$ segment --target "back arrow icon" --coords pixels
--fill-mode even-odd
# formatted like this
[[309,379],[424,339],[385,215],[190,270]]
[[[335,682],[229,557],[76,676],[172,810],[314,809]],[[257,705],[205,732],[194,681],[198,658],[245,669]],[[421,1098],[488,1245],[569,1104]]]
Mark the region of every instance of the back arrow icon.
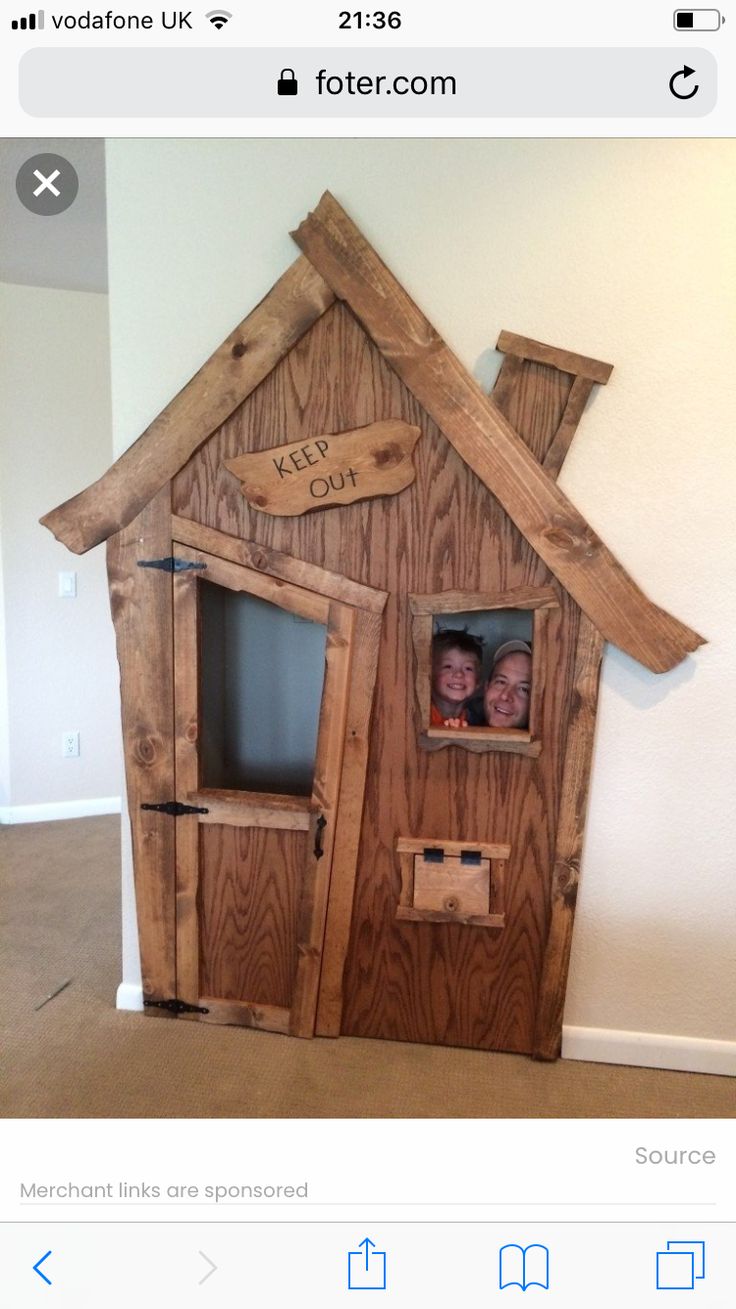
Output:
[[34,1264],[33,1269],[49,1286],[53,1284],[51,1281],[41,1269],[40,1265],[51,1255],[52,1251],[49,1250]]
[[687,65],[684,65],[682,69],[675,72],[669,80],[669,87],[670,91],[676,98],[683,99],[688,99],[693,97],[699,90],[699,84],[696,84],[689,92],[685,92],[677,90],[675,84],[678,79],[683,78],[687,78],[695,73],[695,70]]
[[201,1249],[198,1253],[210,1267],[204,1276],[199,1282],[198,1285],[203,1285],[213,1273],[217,1270],[217,1266]]

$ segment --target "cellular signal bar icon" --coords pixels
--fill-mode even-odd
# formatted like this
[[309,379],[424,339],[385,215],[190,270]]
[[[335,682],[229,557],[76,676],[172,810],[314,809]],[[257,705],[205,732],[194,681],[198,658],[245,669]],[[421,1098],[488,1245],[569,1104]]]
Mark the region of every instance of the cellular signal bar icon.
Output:
[[24,31],[29,30],[31,31],[44,29],[44,11],[40,10],[36,13],[32,13],[27,16],[11,20],[11,29]]

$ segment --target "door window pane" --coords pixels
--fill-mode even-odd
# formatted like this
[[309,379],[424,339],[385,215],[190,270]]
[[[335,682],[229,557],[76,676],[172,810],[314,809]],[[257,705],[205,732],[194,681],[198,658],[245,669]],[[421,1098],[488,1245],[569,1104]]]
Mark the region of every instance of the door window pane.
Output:
[[200,585],[200,784],[205,787],[301,795],[312,794],[318,726],[325,667],[326,626],[297,616],[249,593],[232,591],[203,580]]

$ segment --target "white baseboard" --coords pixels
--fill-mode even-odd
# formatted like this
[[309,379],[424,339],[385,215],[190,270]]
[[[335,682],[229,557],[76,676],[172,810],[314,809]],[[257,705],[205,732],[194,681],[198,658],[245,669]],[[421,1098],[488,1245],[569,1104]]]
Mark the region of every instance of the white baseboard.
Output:
[[[562,1058],[566,1059],[666,1069],[681,1071],[736,1076],[736,1042],[645,1033],[568,1026],[563,1028]],[[139,1011],[143,1009],[143,994],[141,985],[121,983],[117,992],[117,1009]]]
[[28,805],[0,807],[0,824],[22,824],[71,819],[119,813],[121,812],[121,798],[117,796],[81,800]]
[[142,1011],[144,1007],[142,986],[124,982],[119,985],[117,990],[116,1001],[116,1009],[125,1010]]
[[736,1041],[715,1040],[632,1031],[563,1026],[562,1059],[598,1062],[703,1073],[736,1076]]

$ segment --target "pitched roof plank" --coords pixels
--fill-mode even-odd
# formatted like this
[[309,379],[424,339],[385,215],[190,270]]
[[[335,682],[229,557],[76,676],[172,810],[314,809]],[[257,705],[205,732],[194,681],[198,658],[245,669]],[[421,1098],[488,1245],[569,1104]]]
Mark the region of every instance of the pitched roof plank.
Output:
[[130,523],[155,494],[167,483],[210,435],[232,413],[335,300],[331,290],[308,260],[300,256],[286,271],[262,301],[229,336],[139,438],[98,481],[43,517],[40,521],[69,549],[80,555]]
[[572,504],[542,468],[490,398],[483,393],[332,196],[326,192],[316,209],[293,234],[296,242],[340,298],[346,301],[386,358],[465,461],[493,493],[526,538],[606,639],[655,672],[668,671],[702,643],[702,637],[649,601]]

